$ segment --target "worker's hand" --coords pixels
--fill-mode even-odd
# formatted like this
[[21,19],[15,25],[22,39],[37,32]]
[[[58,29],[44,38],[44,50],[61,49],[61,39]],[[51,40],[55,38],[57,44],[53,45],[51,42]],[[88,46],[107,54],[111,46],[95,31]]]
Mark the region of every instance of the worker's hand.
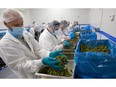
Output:
[[63,51],[61,50],[56,50],[58,51],[51,52],[49,55],[49,57],[54,57],[59,56],[59,54]]
[[65,47],[66,46],[68,48],[70,48],[70,43],[68,41],[64,41],[63,43]]
[[73,32],[69,32],[68,35],[70,38],[71,39],[75,38],[76,36],[77,35]]
[[46,57],[42,59],[42,63],[45,65],[47,65],[57,70],[62,70],[60,69],[64,67],[59,65],[58,64],[62,61],[60,60],[56,60],[55,58],[51,57]]

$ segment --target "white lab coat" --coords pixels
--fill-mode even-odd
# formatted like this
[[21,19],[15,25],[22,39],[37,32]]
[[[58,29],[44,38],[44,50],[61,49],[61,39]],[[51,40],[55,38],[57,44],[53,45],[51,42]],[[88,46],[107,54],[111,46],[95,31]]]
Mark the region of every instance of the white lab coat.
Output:
[[[70,39],[69,36],[64,35],[62,30],[60,28],[57,32],[56,30],[56,36],[60,38],[62,42],[65,40],[69,40]],[[65,31],[64,30],[64,32],[65,32]]]
[[37,70],[39,70],[39,69],[43,64],[41,60],[41,58],[43,58],[47,56],[49,56],[49,54],[50,52],[44,49],[41,49],[41,48],[38,43],[31,34],[26,31],[23,32],[23,36],[29,46],[31,50],[30,50],[23,44],[17,39],[14,37],[7,31],[6,35],[1,39],[0,44],[0,55],[1,57],[4,61],[12,70],[13,71],[21,78],[35,78],[35,75],[34,75]]
[[46,24],[42,24],[41,26],[42,30],[47,28],[49,26]]
[[40,25],[39,25],[35,27],[35,31],[41,32],[42,29]]
[[57,37],[56,37],[46,29],[41,33],[41,34],[39,38],[39,42],[40,46],[46,49],[51,51],[62,50],[63,49],[63,45],[61,43],[63,42]]
[[33,35],[34,38],[35,36],[35,31],[34,27],[31,27],[29,32]]

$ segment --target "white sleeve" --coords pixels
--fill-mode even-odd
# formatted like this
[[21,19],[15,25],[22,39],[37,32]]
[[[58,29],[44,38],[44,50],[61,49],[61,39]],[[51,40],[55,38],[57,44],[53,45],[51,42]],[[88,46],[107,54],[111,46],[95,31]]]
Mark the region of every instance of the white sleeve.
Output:
[[55,45],[51,39],[52,38],[43,37],[42,39],[40,36],[39,42],[40,46],[46,49],[51,51],[62,50],[63,48],[63,43],[62,45],[60,40],[59,39],[59,44],[57,45]]
[[33,46],[35,54],[41,58],[48,57],[50,53],[50,51],[45,49],[39,45],[39,44],[34,38],[31,34],[30,36]]
[[21,50],[12,44],[8,44],[10,45],[4,46],[0,48],[1,56],[7,65],[11,67],[14,71],[22,72],[23,74],[23,72],[30,73],[35,73],[43,64],[41,60],[42,59],[37,60],[32,58],[27,57],[22,50]]
[[32,37],[35,37],[35,31],[33,27],[30,29],[30,33],[34,36]]
[[57,37],[61,43],[62,42],[65,40],[70,40],[70,37],[68,36],[63,35],[61,36],[57,36]]

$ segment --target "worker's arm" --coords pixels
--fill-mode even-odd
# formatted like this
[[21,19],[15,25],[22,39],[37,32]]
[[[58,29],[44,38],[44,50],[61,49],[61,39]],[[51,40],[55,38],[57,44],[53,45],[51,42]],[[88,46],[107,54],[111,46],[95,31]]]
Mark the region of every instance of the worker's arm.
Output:
[[40,46],[45,48],[46,49],[51,51],[62,50],[63,48],[63,44],[61,44],[61,41],[58,41],[59,44],[58,45],[54,45],[54,44],[51,38],[48,37],[47,39],[46,37],[41,39],[40,37],[39,42]]
[[35,37],[35,31],[33,27],[30,29],[30,33],[34,36],[32,37]]
[[[21,50],[16,47],[11,44],[12,45],[10,45],[6,47],[6,46],[2,48],[0,48],[0,54],[2,57],[3,58],[4,58],[6,64],[13,70],[17,72],[21,72],[20,73],[24,72],[34,74],[37,70],[41,69],[40,68],[43,64],[46,65],[47,65],[59,70],[60,68],[61,70],[62,66],[58,66],[58,64],[62,61],[59,61],[52,57],[44,57],[43,59],[39,59],[29,58],[29,56],[27,57],[22,50]],[[52,54],[55,54],[53,53],[52,53],[51,56],[56,56]],[[57,53],[59,53],[58,51]]]
[[20,72],[24,72],[35,73],[37,69],[38,70],[43,64],[41,60],[42,59],[35,60],[32,58],[27,57],[22,50],[18,49],[15,45],[11,44],[8,44],[7,48],[6,45],[4,48],[4,46],[1,48],[0,49],[1,55],[7,65],[9,66],[14,70]]
[[[50,47],[49,44],[48,44],[49,42],[46,43],[46,42],[44,43],[44,41],[49,41],[52,42],[53,41],[47,40],[47,39],[43,39],[43,41],[42,44],[44,44],[44,46],[43,47],[41,45],[39,45],[39,43],[33,38],[33,36],[30,34],[29,38],[31,39],[31,43],[32,43],[34,50],[35,53],[39,58],[49,57],[49,56],[51,57],[50,55],[52,54],[56,56],[58,56],[59,54],[54,54],[58,52],[51,52],[51,50],[46,49],[46,47]],[[60,50],[64,46],[61,44],[61,45],[58,45],[59,48],[60,48],[60,49],[57,49],[52,51]],[[45,46],[47,46],[45,47]],[[40,41],[41,42],[41,41]],[[44,48],[43,48],[44,47]],[[44,49],[45,48],[45,49]],[[59,52],[60,53],[60,52]]]
[[40,58],[48,57],[50,53],[50,51],[42,48],[32,35],[29,33],[28,32],[28,37],[29,37],[31,42],[34,49],[35,54]]

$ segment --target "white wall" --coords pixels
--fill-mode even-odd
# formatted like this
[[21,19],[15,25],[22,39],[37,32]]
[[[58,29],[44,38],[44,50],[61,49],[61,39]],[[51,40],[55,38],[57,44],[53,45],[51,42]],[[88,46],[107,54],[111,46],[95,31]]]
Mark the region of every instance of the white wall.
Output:
[[[116,9],[91,9],[89,13],[89,23],[97,27],[100,27],[100,29],[116,37]],[[115,15],[115,20],[114,21],[110,21],[110,17],[111,15]],[[101,37],[104,38],[106,37]]]
[[30,17],[30,13],[29,9],[26,9],[26,12],[24,14],[24,26],[27,26],[31,24]]
[[50,9],[30,9],[30,13],[31,23],[33,22],[31,21],[35,21],[40,24],[43,22],[47,23],[55,19],[59,21],[63,20],[64,19],[69,20],[67,21],[73,22],[75,20],[79,21],[79,23],[88,23],[88,19],[89,15],[88,17],[89,11],[89,9],[70,9],[66,8],[68,9],[62,9],[64,8],[60,9],[55,8],[57,9],[52,9],[48,8]]
[[4,9],[0,9],[0,28],[5,28],[5,27],[2,21],[1,15]]
[[102,9],[91,9],[89,12],[89,23],[94,26],[96,27],[100,27],[101,21],[101,15],[102,17],[101,13],[102,15]]
[[[103,12],[103,17],[102,21],[101,28],[102,29],[107,32],[116,37],[116,9],[104,9]],[[115,20],[114,21],[110,21],[110,16],[114,14],[115,16]]]

